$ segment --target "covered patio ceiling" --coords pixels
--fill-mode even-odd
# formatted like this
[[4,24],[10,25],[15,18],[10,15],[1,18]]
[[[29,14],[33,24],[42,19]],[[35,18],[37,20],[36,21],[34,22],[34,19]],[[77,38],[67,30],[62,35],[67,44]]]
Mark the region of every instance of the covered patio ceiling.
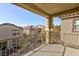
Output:
[[79,10],[79,4],[77,3],[16,3],[14,4],[23,8],[31,11],[38,14],[43,16],[46,17],[50,16],[55,17],[53,16],[58,16],[69,13],[74,12],[78,12]]

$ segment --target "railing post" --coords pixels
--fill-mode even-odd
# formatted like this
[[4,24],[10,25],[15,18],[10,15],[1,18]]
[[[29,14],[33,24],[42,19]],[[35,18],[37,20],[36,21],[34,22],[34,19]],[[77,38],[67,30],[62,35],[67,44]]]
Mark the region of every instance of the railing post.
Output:
[[46,27],[45,32],[46,30],[46,43],[50,44],[51,42],[51,35],[52,23],[52,17],[50,16],[46,18]]

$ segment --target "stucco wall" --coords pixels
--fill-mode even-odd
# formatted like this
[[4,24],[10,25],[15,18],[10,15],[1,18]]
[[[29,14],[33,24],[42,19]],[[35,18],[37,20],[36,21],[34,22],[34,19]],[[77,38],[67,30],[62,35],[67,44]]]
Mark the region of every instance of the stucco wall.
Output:
[[79,47],[79,32],[75,31],[73,31],[73,21],[77,19],[79,19],[79,17],[74,18],[64,19],[62,19],[61,28],[61,40],[65,43],[73,45],[78,45]]

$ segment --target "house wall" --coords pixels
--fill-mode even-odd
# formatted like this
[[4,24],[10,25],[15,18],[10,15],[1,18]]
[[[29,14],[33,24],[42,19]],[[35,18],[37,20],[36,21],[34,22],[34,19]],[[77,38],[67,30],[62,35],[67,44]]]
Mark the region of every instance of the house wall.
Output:
[[7,40],[7,49],[9,49],[13,47],[12,44],[12,40]]
[[64,42],[66,44],[74,45],[79,46],[79,32],[73,30],[73,22],[75,19],[79,19],[79,17],[76,17],[74,18],[62,19],[61,28],[61,38],[62,42]]

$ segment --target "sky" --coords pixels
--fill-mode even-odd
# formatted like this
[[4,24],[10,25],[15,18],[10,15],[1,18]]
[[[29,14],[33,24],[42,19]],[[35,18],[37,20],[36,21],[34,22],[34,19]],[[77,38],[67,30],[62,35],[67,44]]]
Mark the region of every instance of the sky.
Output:
[[[24,9],[19,7],[12,4],[6,3],[0,3],[0,24],[5,23],[10,23],[14,24],[18,26],[22,26],[33,25],[45,25],[45,18],[41,16],[36,14]],[[60,21],[61,22],[59,18],[54,18],[54,22],[53,20],[54,23],[52,24],[56,25],[60,25]]]
[[56,17],[54,18],[53,19],[53,23],[56,27],[56,25],[61,25],[61,18]]

